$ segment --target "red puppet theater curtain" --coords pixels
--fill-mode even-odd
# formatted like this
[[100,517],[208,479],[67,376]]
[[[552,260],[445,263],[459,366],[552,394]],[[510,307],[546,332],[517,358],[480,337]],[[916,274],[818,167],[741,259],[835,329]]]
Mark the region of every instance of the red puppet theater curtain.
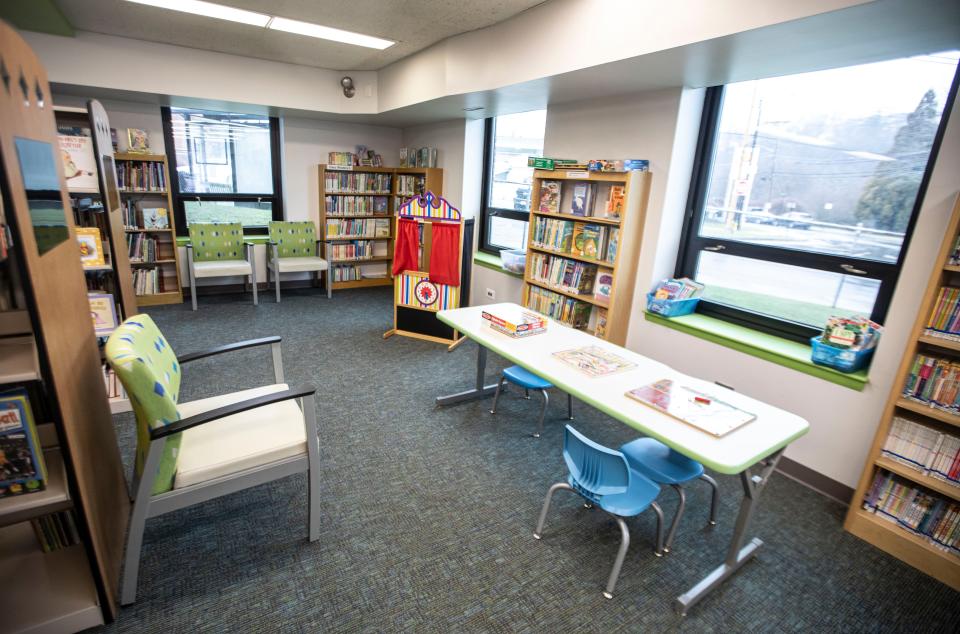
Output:
[[392,272],[395,276],[407,270],[417,271],[419,266],[418,257],[418,246],[419,238],[418,223],[415,219],[399,218]]
[[454,286],[460,286],[460,224],[434,222],[432,228],[432,244],[429,269],[429,278],[432,282]]

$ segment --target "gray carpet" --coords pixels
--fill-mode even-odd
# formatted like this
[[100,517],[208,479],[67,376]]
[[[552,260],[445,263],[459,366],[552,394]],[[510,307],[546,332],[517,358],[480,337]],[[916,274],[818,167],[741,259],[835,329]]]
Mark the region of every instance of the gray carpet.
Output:
[[[767,543],[757,558],[683,618],[672,612],[672,601],[722,560],[740,499],[739,480],[721,475],[720,524],[711,530],[705,528],[709,499],[705,483],[689,486],[689,508],[672,553],[660,559],[652,556],[653,518],[649,512],[629,522],[633,539],[613,601],[600,595],[619,543],[619,529],[603,512],[586,510],[572,493],[558,493],[541,542],[531,536],[547,486],[565,476],[561,448],[565,398],[553,398],[543,439],[530,438],[539,404],[508,393],[496,418],[488,414],[490,400],[443,409],[434,408],[433,398],[471,385],[477,346],[468,342],[451,354],[441,345],[400,337],[380,338],[391,325],[391,297],[386,288],[340,292],[331,300],[314,290],[288,291],[278,306],[268,297],[255,309],[244,296],[204,297],[196,314],[186,305],[149,309],[177,352],[184,353],[251,337],[282,334],[287,382],[317,385],[324,506],[321,539],[313,544],[306,540],[306,480],[295,476],[151,520],[146,529],[137,602],[103,632],[408,632],[821,631],[870,632],[960,631],[959,594],[841,530],[845,508],[778,474],[772,477],[751,530]],[[186,365],[183,401],[271,382],[269,353],[264,348]],[[614,447],[633,437],[629,428],[575,401],[575,426],[591,438]],[[116,417],[122,448],[129,463],[134,441],[132,414]],[[668,519],[676,507],[672,490],[660,496]],[[491,354],[489,380],[504,366]]]

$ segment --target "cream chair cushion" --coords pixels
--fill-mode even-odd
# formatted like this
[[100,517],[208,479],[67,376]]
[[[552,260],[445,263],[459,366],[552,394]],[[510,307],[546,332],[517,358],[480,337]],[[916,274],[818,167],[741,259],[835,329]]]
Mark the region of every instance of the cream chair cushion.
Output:
[[[304,418],[297,399],[286,401],[249,410],[195,427],[183,432],[173,489],[178,489],[200,483],[286,458],[305,455],[307,450]],[[245,400],[288,389],[287,384],[277,384],[179,404],[177,408],[182,418]]]
[[226,276],[237,275],[250,275],[252,271],[250,263],[246,260],[241,259],[239,260],[222,260],[194,261],[193,265],[194,271],[194,276],[197,278]]
[[[318,271],[322,271],[327,270],[328,266],[327,261],[322,258],[314,256],[307,256],[305,257],[294,257],[278,258],[278,267],[280,273],[291,272]],[[268,259],[268,266],[274,270],[274,259]]]

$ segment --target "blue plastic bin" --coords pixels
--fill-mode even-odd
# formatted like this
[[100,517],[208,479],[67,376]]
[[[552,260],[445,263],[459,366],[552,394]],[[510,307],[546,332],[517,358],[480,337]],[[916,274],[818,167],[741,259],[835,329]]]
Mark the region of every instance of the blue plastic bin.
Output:
[[675,317],[690,314],[694,312],[700,299],[699,297],[678,300],[662,299],[656,299],[653,292],[647,294],[647,310],[653,313],[666,317]]
[[812,353],[812,361],[817,364],[827,366],[846,373],[856,372],[863,368],[868,366],[872,358],[875,346],[865,350],[853,350],[838,348],[821,342],[819,337],[811,338]]

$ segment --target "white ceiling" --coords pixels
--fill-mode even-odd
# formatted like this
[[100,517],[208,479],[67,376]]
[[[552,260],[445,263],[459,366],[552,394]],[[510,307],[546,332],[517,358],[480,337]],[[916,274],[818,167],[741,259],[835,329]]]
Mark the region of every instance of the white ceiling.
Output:
[[451,36],[485,27],[500,22],[539,4],[545,0],[348,0],[212,0],[216,3],[324,25],[397,41],[395,45],[382,51],[328,41],[133,3],[122,0],[56,0],[56,4],[76,29],[143,40],[336,70],[376,70]]

